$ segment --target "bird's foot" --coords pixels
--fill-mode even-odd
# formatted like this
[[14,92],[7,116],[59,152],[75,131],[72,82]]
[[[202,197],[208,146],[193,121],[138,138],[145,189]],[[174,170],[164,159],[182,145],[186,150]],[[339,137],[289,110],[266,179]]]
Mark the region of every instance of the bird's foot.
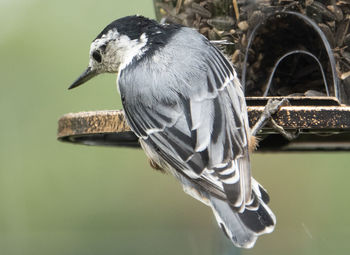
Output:
[[269,120],[273,128],[286,138],[286,139],[291,140],[295,139],[298,135],[298,133],[293,134],[295,133],[288,132],[286,131],[271,118],[271,116],[279,111],[282,106],[285,106],[290,104],[288,99],[286,98],[281,99],[283,100],[273,99],[269,99],[265,107],[263,112],[251,131],[251,134],[254,136],[264,127]]
[[270,121],[271,124],[274,129],[278,132],[284,137],[288,140],[291,141],[295,139],[299,136],[299,130],[298,130],[295,132],[289,132],[285,130],[284,129],[283,127],[277,124],[275,120],[271,118]]

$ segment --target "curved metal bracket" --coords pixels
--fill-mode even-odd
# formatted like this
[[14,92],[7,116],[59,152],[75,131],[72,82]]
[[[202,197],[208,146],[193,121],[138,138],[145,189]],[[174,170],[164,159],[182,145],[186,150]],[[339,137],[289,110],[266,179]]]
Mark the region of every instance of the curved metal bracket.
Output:
[[[313,29],[318,35],[323,44],[325,50],[329,61],[331,72],[330,72],[332,76],[330,80],[332,81],[334,89],[334,95],[330,95],[339,98],[340,100],[339,83],[336,70],[336,62],[332,50],[328,41],[325,35],[314,21],[306,16],[296,12],[288,11],[280,11],[275,13],[271,14],[264,18],[264,20],[254,27],[249,37],[244,58],[242,73],[242,85],[245,91],[246,89],[247,71],[248,63],[248,59],[249,51],[252,46],[254,39],[257,34],[258,30],[268,21],[272,19],[280,17],[282,15],[287,16],[289,15],[298,19],[302,21],[307,25]],[[315,55],[310,52],[303,50],[303,52],[307,52],[313,56]],[[328,90],[328,95],[329,93],[329,87]],[[269,84],[271,81],[269,79]],[[270,84],[267,85],[270,87]],[[289,52],[285,53],[288,54]]]
[[327,96],[330,96],[327,82],[325,74],[321,63],[315,55],[309,52],[302,50],[295,50],[287,53],[280,57],[274,66],[273,70],[270,75],[269,77],[267,86],[265,91],[263,94],[264,97],[266,97],[270,89],[272,82],[272,80],[279,64],[286,58],[289,56],[296,54],[304,54],[309,56],[313,58],[319,66],[322,76],[325,87],[325,89]]

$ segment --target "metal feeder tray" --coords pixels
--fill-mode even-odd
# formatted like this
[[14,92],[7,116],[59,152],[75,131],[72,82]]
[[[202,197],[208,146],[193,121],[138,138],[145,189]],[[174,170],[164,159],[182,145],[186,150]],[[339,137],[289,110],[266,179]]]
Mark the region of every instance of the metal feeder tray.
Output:
[[[288,131],[299,131],[299,136],[292,141],[288,141],[275,130],[267,126],[260,132],[259,137],[261,137],[257,152],[272,151],[332,151],[341,150],[345,151],[350,150],[350,106],[341,105],[337,99],[333,97],[294,97],[290,99],[291,105],[282,107],[273,117],[277,124],[281,126]],[[125,121],[123,111],[119,110],[110,110],[108,111],[95,111],[65,114],[59,119],[58,126],[58,139],[61,141],[89,145],[140,147],[137,138]],[[268,98],[254,97],[248,97],[247,100],[249,119],[251,127],[257,120],[263,111]]]

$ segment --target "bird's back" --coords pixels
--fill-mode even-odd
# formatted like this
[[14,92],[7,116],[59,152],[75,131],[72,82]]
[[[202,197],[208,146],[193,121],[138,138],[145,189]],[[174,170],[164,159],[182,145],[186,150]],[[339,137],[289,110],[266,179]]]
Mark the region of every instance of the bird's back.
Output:
[[145,53],[120,72],[119,86],[127,119],[132,129],[139,137],[145,151],[150,159],[176,176],[182,184],[186,192],[211,207],[220,227],[238,247],[252,247],[258,235],[272,231],[275,219],[262,197],[266,194],[265,190],[251,178],[248,145],[250,134],[244,95],[235,71],[227,59],[204,37],[190,28],[179,27],[171,33],[165,42],[154,46],[148,45],[152,50],[145,49]]

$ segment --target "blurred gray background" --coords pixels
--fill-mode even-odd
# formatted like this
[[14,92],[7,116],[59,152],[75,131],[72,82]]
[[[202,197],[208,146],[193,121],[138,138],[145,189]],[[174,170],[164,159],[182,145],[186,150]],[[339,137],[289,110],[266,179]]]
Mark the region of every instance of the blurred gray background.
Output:
[[271,207],[277,216],[277,226],[274,233],[260,238],[253,250],[243,251],[234,248],[217,227],[210,209],[185,194],[174,178],[151,170],[142,151],[136,149],[93,147],[60,143],[56,140],[57,120],[64,113],[90,110],[121,109],[121,103],[116,88],[116,75],[100,76],[78,89],[68,92],[67,87],[87,66],[90,43],[109,22],[126,15],[137,14],[154,17],[153,2],[149,0],[54,1],[34,0],[0,0],[0,109],[1,113],[0,138],[0,255],[55,254],[59,255],[100,254],[251,254],[346,254],[350,235],[349,198],[349,166],[350,158],[348,153],[254,154],[252,161],[254,175],[268,190],[272,198]]

